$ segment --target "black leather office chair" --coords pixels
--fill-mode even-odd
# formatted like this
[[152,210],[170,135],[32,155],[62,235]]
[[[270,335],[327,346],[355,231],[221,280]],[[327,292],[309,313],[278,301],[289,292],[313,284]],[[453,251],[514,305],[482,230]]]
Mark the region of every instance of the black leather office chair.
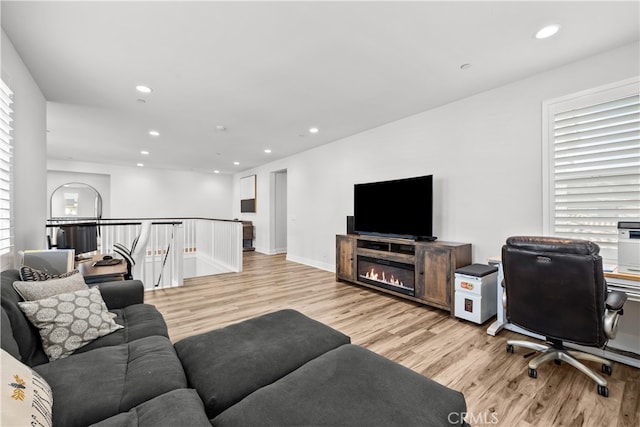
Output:
[[589,353],[564,348],[563,342],[601,348],[606,344],[607,340],[615,337],[618,319],[627,296],[621,292],[612,292],[608,294],[598,245],[589,241],[546,237],[528,237],[519,236],[508,238],[502,249],[502,259],[504,274],[504,285],[503,301],[506,307],[508,321],[525,329],[546,337],[547,345],[517,340],[507,340],[507,352],[514,352],[514,345],[543,352],[529,362],[528,375],[533,378],[537,378],[537,366],[553,359],[557,365],[564,361],[575,367],[595,381],[599,395],[608,396],[607,381],[576,359],[581,359],[601,363],[602,371],[610,375],[613,365],[611,361]]

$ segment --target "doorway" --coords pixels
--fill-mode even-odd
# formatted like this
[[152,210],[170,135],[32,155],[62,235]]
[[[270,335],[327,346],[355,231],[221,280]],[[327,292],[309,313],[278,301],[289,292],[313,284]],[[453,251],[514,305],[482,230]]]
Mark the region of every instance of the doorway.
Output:
[[270,253],[274,254],[287,253],[287,170],[272,171],[270,183],[271,189],[270,193],[271,195],[270,248]]

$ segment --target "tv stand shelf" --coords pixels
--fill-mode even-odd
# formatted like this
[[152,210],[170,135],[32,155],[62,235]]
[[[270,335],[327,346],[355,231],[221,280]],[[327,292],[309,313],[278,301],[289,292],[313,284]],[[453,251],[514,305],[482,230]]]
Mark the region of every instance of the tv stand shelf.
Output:
[[[454,291],[455,269],[471,264],[471,244],[440,241],[415,241],[407,239],[356,235],[336,235],[336,280],[348,282],[374,289],[424,304],[446,310],[454,317]],[[398,263],[410,265],[415,271],[415,289],[414,294],[410,295],[363,281],[358,276],[358,256],[376,260],[382,263]]]

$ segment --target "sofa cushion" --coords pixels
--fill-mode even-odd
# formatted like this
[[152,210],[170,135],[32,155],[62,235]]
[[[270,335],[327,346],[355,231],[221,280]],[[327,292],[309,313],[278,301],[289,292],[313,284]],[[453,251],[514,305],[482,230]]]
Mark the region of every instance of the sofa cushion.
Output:
[[23,364],[4,350],[0,350],[0,388],[1,392],[0,403],[0,426],[51,426],[53,401],[51,388],[43,378],[29,367]]
[[82,275],[78,273],[62,278],[46,280],[28,281],[14,281],[13,286],[20,296],[26,301],[38,300],[50,297],[59,294],[89,289],[86,284]]
[[85,426],[127,411],[144,402],[169,391],[187,387],[186,379],[179,360],[169,340],[165,337],[153,336],[133,341],[127,344],[96,349],[92,351],[73,355],[67,358],[57,360],[33,368],[48,382],[52,389],[55,403],[53,409],[53,426]]
[[294,310],[282,310],[247,320],[221,329],[183,339],[175,344],[176,351],[182,362],[190,385],[198,391],[209,417],[213,417],[258,389],[273,382],[296,369],[305,363],[330,350],[350,342],[349,337]]
[[19,269],[20,280],[25,281],[43,281],[53,279],[63,278],[71,276],[80,272],[76,269],[71,271],[60,274],[52,274],[27,266],[22,265]]
[[137,406],[129,411],[114,416],[92,425],[92,427],[174,427],[180,426],[189,427],[212,427],[205,414],[203,405],[196,391],[192,389],[178,389],[163,394]]
[[121,280],[117,281],[101,282],[93,284],[89,284],[89,286],[95,286],[99,287],[102,296],[110,311],[117,309],[124,308],[130,305],[140,304],[144,303],[144,284],[139,280]]
[[155,306],[148,304],[134,304],[121,309],[109,311],[117,316],[113,320],[124,327],[108,335],[98,338],[87,345],[75,351],[74,354],[76,354],[102,347],[118,345],[134,341],[138,339],[150,336],[158,336],[169,337],[165,320]]
[[105,304],[97,287],[68,293],[64,293],[35,301],[25,301],[18,304],[28,318],[39,330],[44,350],[51,360],[67,357],[79,348],[84,346],[99,337],[107,335],[123,327],[114,321]]
[[463,419],[467,407],[462,394],[429,379],[401,365],[361,347],[350,345],[345,345],[316,358],[282,379],[257,391],[216,417],[211,423],[216,427],[245,426],[330,426],[338,425],[381,426],[450,426]]

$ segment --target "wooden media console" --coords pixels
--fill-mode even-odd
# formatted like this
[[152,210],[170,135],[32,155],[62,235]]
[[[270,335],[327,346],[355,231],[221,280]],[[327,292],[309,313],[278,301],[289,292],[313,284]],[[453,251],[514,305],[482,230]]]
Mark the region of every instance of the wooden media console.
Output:
[[454,291],[455,269],[471,264],[471,244],[439,241],[425,242],[406,239],[356,235],[336,235],[336,280],[353,283],[449,311],[450,315],[454,317]]

